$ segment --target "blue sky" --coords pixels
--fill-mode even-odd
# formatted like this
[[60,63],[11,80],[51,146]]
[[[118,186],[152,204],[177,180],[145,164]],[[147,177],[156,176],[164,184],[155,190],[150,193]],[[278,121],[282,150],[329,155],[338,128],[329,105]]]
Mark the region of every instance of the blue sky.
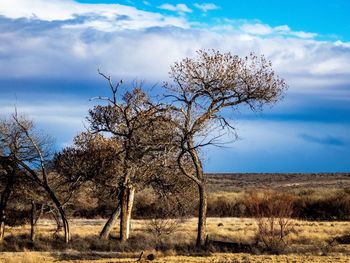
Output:
[[228,115],[237,129],[239,140],[231,143],[229,136],[223,139],[228,142],[224,148],[209,148],[202,152],[206,172],[327,172],[350,171],[350,19],[347,13],[350,8],[350,2],[345,0],[323,1],[261,1],[257,0],[239,1],[138,1],[10,0],[3,0],[0,9],[0,114],[9,114],[17,104],[18,109],[35,120],[40,128],[56,137],[58,148],[69,145],[76,134],[84,129],[84,119],[89,108],[94,104],[88,98],[107,92],[106,84],[97,74],[98,67],[115,79],[131,80],[135,78],[142,79],[149,86],[166,80],[170,65],[181,58],[194,55],[195,51],[202,48],[212,48],[244,56],[252,51],[264,55],[272,61],[275,70],[290,85],[284,100],[272,108],[268,108],[260,113],[253,113],[245,109]]

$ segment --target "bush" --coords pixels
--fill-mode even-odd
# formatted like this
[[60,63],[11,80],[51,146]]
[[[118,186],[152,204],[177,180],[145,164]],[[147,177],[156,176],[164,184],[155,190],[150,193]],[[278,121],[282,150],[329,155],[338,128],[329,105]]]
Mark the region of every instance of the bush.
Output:
[[210,217],[243,217],[247,216],[247,211],[244,199],[242,198],[237,198],[224,196],[220,195],[220,196],[213,197],[209,197],[208,204],[208,211],[207,215]]
[[344,191],[339,191],[330,195],[312,196],[313,195],[300,197],[295,203],[295,212],[299,218],[310,220],[350,220],[350,195]]
[[293,222],[291,218],[293,211],[293,197],[289,194],[282,193],[274,191],[265,191],[260,193],[254,192],[250,193],[246,204],[252,217],[255,217],[258,228],[256,245],[261,241],[264,246],[265,250],[277,254],[281,253],[288,247],[288,236],[293,228]]

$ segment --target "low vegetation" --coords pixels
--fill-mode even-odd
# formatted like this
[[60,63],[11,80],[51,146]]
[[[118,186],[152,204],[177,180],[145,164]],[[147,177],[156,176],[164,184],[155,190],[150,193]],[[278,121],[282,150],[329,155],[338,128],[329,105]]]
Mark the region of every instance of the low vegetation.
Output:
[[[90,260],[112,259],[124,257],[136,261],[143,250],[143,260],[150,254],[154,254],[160,262],[167,262],[168,256],[204,256],[210,258],[215,255],[223,257],[216,252],[225,253],[243,253],[231,247],[215,247],[210,246],[205,250],[197,251],[193,249],[196,232],[195,217],[184,220],[178,221],[175,228],[173,228],[163,237],[161,246],[150,231],[151,219],[133,219],[131,236],[125,244],[117,240],[119,229],[116,225],[113,229],[111,237],[107,240],[100,240],[96,238],[104,224],[104,219],[71,219],[71,229],[73,242],[66,244],[62,238],[53,238],[56,230],[55,221],[42,219],[38,224],[38,237],[34,243],[29,240],[30,225],[26,225],[10,228],[2,245],[2,251],[22,252],[30,255],[29,251],[42,251],[42,254],[33,254],[39,256],[48,255],[44,252],[50,252],[51,260]],[[341,238],[346,236],[350,228],[348,222],[343,221],[329,222],[322,221],[314,222],[293,220],[293,229],[289,235],[288,246],[280,260],[287,258],[301,258],[301,253],[311,258],[323,256],[326,260],[325,250],[328,249],[327,256],[334,258],[343,258],[350,253],[350,245],[339,242]],[[243,218],[208,218],[208,231],[210,240],[218,240],[233,243],[252,244],[252,251],[243,256],[250,260],[265,258],[275,258],[266,255],[264,248],[259,246],[254,247],[259,227],[255,219]],[[340,237],[338,242],[327,249],[329,240],[335,237]],[[240,258],[242,254],[225,255],[229,258]]]

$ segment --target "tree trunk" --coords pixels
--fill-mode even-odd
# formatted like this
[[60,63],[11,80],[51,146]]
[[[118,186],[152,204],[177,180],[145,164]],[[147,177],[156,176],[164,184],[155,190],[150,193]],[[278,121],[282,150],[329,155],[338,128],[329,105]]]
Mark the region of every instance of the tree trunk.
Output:
[[5,232],[5,223],[6,217],[5,210],[2,206],[0,209],[0,242],[3,241]]
[[134,198],[135,188],[131,186],[129,187],[128,188],[128,200],[127,205],[126,228],[126,238],[128,239],[129,237],[131,225],[131,220],[132,210]]
[[120,240],[123,242],[127,240],[129,236],[130,231],[131,219],[132,207],[133,205],[135,188],[132,186],[124,186],[122,187],[121,196],[121,204],[120,225]]
[[196,179],[197,177],[196,183],[198,187],[199,196],[198,219],[197,239],[196,244],[197,249],[201,247],[205,244],[206,232],[206,225],[207,203],[207,188],[206,181],[204,175],[202,164],[195,146],[193,140],[189,138],[188,145],[189,151],[195,168],[196,174]]
[[51,189],[49,186],[46,186],[45,189],[48,193],[51,199],[54,203],[56,207],[57,208],[61,218],[64,230],[64,237],[65,243],[69,243],[70,239],[70,234],[69,223],[66,217],[65,212],[60,202],[53,191]]
[[121,206],[120,221],[120,240],[121,242],[125,242],[127,239],[127,216],[128,198],[128,189],[126,186],[122,186],[121,195],[120,208]]
[[120,214],[120,201],[117,206],[114,210],[112,214],[109,218],[105,225],[104,226],[100,234],[100,239],[106,239],[108,238],[111,231],[114,225],[115,225]]
[[65,238],[64,236],[65,243],[69,243],[70,239],[70,231],[69,224],[68,220],[67,220],[63,209],[60,209],[60,212],[59,210],[63,223],[64,230],[65,234]]
[[10,161],[6,158],[0,160],[2,163],[3,169],[5,169],[7,173],[7,179],[6,186],[4,190],[1,194],[0,203],[0,242],[3,241],[5,233],[6,210],[8,201],[13,191],[13,189],[17,179],[17,165]]
[[207,197],[206,184],[204,181],[203,183],[198,185],[199,195],[199,201],[198,226],[197,237],[196,246],[199,248],[203,246],[205,242],[206,234],[206,224],[207,204]]
[[44,207],[42,204],[38,213],[37,211],[37,207],[34,201],[32,201],[31,204],[32,204],[31,215],[31,230],[30,239],[33,243],[35,241],[36,233],[37,222],[38,222],[40,218],[43,213]]
[[32,201],[31,204],[32,204],[31,213],[31,230],[30,239],[33,243],[35,239],[36,222],[36,205],[34,201]]

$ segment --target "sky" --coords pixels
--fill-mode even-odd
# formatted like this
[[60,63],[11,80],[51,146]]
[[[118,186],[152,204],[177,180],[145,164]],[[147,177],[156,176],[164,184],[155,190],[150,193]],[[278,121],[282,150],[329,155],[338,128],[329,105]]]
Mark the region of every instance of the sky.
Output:
[[267,107],[261,112],[252,112],[243,107],[239,112],[225,113],[236,128],[239,138],[234,142],[229,134],[223,137],[224,147],[210,147],[201,151],[205,172],[350,172],[350,15],[350,1],[345,0],[293,1],[262,0],[230,1],[147,1],[37,0],[0,0],[0,115],[5,116],[14,111],[14,107],[34,120],[39,128],[56,138],[57,150],[70,145],[75,135],[85,130],[87,111],[96,103],[88,99],[108,92],[107,83],[97,73],[98,68],[115,80],[124,79],[126,83],[134,79],[143,80],[146,86],[159,85],[168,79],[168,73],[171,65],[185,57],[192,57],[198,49],[213,49],[243,56],[253,52],[264,55],[271,61],[277,74],[284,78],[289,87],[283,100],[271,108]]

